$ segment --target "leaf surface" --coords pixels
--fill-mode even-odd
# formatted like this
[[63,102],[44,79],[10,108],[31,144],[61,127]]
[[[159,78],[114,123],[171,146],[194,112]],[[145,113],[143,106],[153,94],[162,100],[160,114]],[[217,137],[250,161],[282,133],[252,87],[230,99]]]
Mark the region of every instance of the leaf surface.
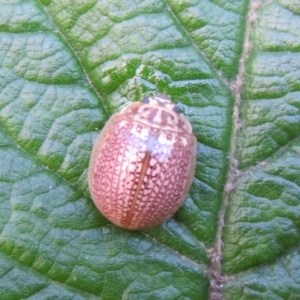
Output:
[[[299,275],[300,181],[300,129],[299,6],[294,0],[254,1],[240,0],[188,1],[170,0],[106,1],[86,0],[75,2],[70,0],[12,1],[1,0],[0,5],[0,282],[1,299],[263,299],[297,299],[300,295]],[[92,147],[99,133],[111,115],[127,104],[158,92],[169,94],[192,124],[198,143],[198,152],[195,178],[187,199],[175,216],[159,227],[138,232],[127,231],[115,227],[98,212],[90,198],[87,182],[87,170]]]

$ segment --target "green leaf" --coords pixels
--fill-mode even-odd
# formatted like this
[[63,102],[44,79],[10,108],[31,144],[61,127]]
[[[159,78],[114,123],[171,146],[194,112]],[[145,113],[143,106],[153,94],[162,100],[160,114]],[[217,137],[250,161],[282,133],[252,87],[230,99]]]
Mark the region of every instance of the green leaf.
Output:
[[[300,299],[300,231],[300,34],[300,10],[296,0],[263,1],[231,0],[198,1],[158,0],[64,1],[60,0],[12,1],[0,0],[0,287],[1,299],[171,299]],[[98,212],[90,198],[87,182],[87,170],[92,147],[99,133],[110,116],[132,101],[137,101],[158,91],[169,94],[192,124],[198,143],[198,154],[195,178],[186,201],[174,217],[158,227],[142,231],[128,231],[115,227]]]

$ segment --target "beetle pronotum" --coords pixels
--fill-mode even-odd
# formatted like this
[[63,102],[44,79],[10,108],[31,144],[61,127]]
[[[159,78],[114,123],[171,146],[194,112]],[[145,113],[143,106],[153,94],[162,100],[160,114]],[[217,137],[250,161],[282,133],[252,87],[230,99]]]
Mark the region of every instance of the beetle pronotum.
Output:
[[138,102],[130,104],[118,113],[113,115],[106,124],[94,146],[89,164],[89,185],[92,198],[99,211],[116,225],[128,229],[141,229],[159,225],[173,215],[178,209],[185,199],[193,180],[196,162],[196,139],[192,131],[192,127],[186,118],[178,112],[178,109],[168,96],[162,94],[158,94]]

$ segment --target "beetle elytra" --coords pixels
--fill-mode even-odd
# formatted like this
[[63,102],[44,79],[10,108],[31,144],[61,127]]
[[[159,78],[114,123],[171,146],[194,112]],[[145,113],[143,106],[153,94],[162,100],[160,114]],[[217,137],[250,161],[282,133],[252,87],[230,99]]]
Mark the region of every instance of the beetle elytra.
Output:
[[133,230],[147,228],[161,224],[176,212],[185,199],[194,177],[196,161],[196,150],[197,142],[191,126],[187,119],[179,113],[178,109],[168,96],[163,94],[158,94],[138,102],[130,104],[111,117],[104,127],[94,146],[90,161],[88,178],[91,196],[96,206],[111,222],[120,227]]

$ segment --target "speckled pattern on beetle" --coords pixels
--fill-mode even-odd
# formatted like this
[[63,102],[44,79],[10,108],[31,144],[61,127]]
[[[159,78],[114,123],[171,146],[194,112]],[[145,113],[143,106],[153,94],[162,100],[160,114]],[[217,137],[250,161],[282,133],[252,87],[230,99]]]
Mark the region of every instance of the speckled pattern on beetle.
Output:
[[114,114],[106,124],[94,146],[90,161],[89,172],[89,185],[92,198],[97,208],[114,224],[123,228],[134,230],[147,228],[161,224],[176,212],[185,199],[194,177],[196,161],[196,147],[197,143],[190,124],[167,95],[158,94],[138,102],[130,104],[118,113]]

